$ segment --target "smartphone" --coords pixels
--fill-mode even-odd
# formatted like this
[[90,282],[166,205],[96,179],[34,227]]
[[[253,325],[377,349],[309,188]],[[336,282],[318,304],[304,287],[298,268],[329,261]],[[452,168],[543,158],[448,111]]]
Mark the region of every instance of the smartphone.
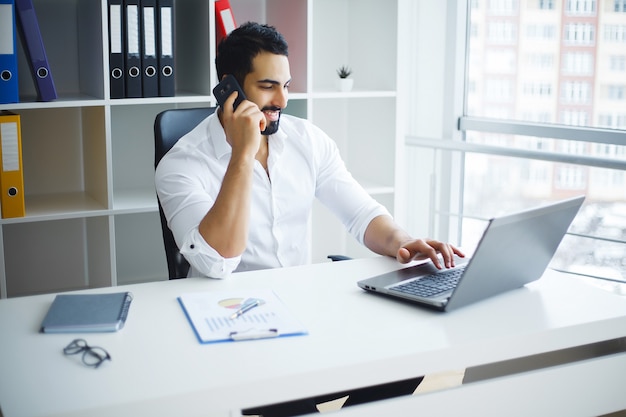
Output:
[[247,99],[242,89],[237,81],[233,75],[229,74],[221,81],[218,84],[213,90],[213,93],[218,103],[223,109],[225,100],[235,91],[238,91],[238,95],[235,100],[233,109],[236,109],[241,102]]

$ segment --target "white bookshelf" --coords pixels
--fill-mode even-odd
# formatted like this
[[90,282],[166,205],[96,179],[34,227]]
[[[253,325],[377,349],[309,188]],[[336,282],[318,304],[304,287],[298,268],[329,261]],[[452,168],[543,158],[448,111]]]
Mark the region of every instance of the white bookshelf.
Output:
[[[176,0],[176,97],[133,99],[109,99],[107,0],[33,0],[59,98],[51,103],[35,102],[35,90],[21,45],[18,46],[20,103],[0,105],[0,110],[8,110],[21,114],[26,217],[0,220],[0,298],[37,293],[168,279],[154,185],[153,125],[155,116],[164,109],[215,105],[211,91],[216,82],[213,0]],[[292,78],[287,113],[312,120],[335,140],[349,168],[370,193],[393,212],[397,179],[395,166],[400,137],[397,124],[397,1],[363,0],[230,0],[237,23],[253,20],[276,26],[289,41]],[[323,261],[328,253],[367,256],[323,208],[314,207],[312,261]],[[352,92],[340,92],[335,88],[336,68],[348,64],[354,71],[355,84]]]

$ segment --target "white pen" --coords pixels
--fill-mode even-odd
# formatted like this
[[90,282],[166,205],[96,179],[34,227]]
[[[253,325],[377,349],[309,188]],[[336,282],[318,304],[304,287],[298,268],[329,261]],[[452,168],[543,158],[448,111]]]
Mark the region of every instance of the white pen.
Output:
[[258,306],[261,304],[261,300],[257,299],[251,299],[253,300],[248,300],[242,304],[240,308],[230,316],[231,319],[235,319],[239,317],[245,313],[253,308]]

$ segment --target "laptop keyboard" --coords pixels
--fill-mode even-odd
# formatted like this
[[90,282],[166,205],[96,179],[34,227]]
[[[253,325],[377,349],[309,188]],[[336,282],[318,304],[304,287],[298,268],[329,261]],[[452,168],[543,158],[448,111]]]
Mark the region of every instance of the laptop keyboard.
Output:
[[465,268],[465,265],[462,266],[456,269],[445,271],[430,275],[398,285],[388,289],[396,292],[424,297],[432,297],[455,288]]

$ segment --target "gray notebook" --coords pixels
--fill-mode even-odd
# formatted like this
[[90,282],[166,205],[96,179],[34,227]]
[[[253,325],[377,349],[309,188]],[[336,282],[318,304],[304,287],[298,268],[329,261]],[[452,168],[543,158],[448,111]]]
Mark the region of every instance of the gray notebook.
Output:
[[120,293],[98,294],[61,294],[56,296],[49,309],[42,323],[41,332],[48,333],[110,332],[114,332],[119,330],[124,326],[133,296],[129,291]]
[[552,258],[584,200],[584,196],[578,197],[504,216],[491,219],[471,259],[456,258],[456,267],[448,270],[437,270],[431,262],[401,269],[359,281],[357,285],[368,291],[413,302],[425,306],[446,311],[464,306],[507,291],[521,287],[540,278]]

